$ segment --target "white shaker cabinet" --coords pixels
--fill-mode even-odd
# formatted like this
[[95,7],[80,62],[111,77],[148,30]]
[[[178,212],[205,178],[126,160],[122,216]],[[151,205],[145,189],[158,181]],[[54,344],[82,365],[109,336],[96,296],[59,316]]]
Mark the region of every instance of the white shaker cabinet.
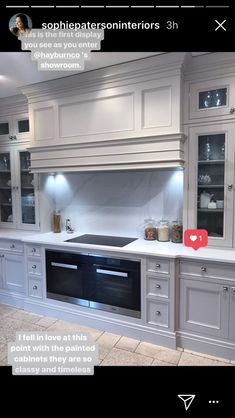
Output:
[[38,183],[37,175],[31,174],[29,170],[30,164],[30,153],[22,146],[20,147],[11,145],[11,147],[1,147],[0,150],[0,227],[27,229],[39,229],[38,208]]
[[235,341],[235,327],[234,323],[235,313],[235,284],[234,265],[226,263],[211,262],[202,260],[198,261],[185,259],[180,261],[179,270],[179,293],[180,297],[179,312],[179,325],[180,331],[200,336],[223,339],[226,341]]
[[29,117],[27,113],[23,113],[19,115],[17,115],[17,114],[13,116],[0,116],[0,144],[5,144],[11,142],[16,143],[14,142],[19,142],[24,141],[30,139]]
[[189,153],[188,170],[190,174],[188,182],[187,221],[187,228],[193,229],[195,228],[208,230],[209,245],[232,247],[234,220],[234,182],[235,124],[231,123],[221,124],[212,124],[189,128]]
[[203,281],[187,279],[180,279],[180,329],[204,335],[209,335],[221,338],[224,338],[228,336],[228,296],[227,287],[217,283],[210,283]]
[[202,122],[204,118],[205,120],[219,119],[228,119],[235,121],[235,76],[222,77],[224,76],[211,79],[196,81],[192,81],[186,84],[186,102],[188,106],[186,104],[186,119],[190,122]]
[[10,240],[2,240],[1,238],[0,243],[0,287],[5,293],[12,292],[21,294],[25,293],[25,272],[23,250],[23,245],[20,241]]

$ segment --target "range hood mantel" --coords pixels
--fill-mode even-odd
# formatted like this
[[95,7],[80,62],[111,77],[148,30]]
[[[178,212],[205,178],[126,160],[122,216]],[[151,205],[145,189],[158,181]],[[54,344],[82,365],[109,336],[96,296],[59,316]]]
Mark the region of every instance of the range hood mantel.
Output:
[[182,131],[182,124],[183,102],[182,97],[183,75],[190,56],[186,53],[166,53],[152,57],[99,70],[25,87],[22,92],[27,96],[29,103],[30,127],[33,140],[30,144],[29,150],[31,154],[31,171],[36,173],[45,172],[52,172],[122,170],[184,167],[184,143],[185,137]]
[[117,140],[98,142],[74,144],[66,144],[57,146],[56,150],[51,146],[43,147],[43,150],[39,147],[33,147],[29,148],[31,155],[31,171],[35,173],[46,172],[75,172],[117,170],[151,169],[158,168],[175,168],[184,166],[184,146],[185,136],[182,132],[181,134],[164,135],[157,137],[136,138]]

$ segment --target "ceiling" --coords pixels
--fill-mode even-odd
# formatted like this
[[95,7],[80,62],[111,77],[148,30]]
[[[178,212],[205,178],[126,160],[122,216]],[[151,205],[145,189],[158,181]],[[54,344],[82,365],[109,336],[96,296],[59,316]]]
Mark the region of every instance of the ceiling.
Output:
[[[0,98],[21,94],[20,87],[31,84],[53,79],[72,75],[78,72],[64,71],[38,71],[36,62],[31,60],[31,56],[30,52],[0,52]],[[85,61],[85,71],[88,71],[138,59],[145,58],[145,57],[160,54],[155,52],[144,53],[132,52],[108,52],[104,53],[100,52],[97,53],[93,52],[90,60]]]

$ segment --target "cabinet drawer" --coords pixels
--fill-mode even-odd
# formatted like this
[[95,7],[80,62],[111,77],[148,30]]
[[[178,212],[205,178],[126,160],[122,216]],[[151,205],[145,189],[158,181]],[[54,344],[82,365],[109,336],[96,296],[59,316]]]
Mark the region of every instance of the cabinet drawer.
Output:
[[41,275],[41,263],[40,261],[36,261],[32,260],[33,261],[28,261],[27,263],[28,269],[27,269],[29,274],[37,275]]
[[170,264],[169,260],[166,259],[150,258],[148,259],[147,260],[147,272],[152,273],[158,273],[165,274],[169,274],[170,270]]
[[42,298],[42,285],[41,281],[33,279],[29,279],[29,296],[32,297],[38,298]]
[[155,296],[168,298],[169,296],[169,282],[167,278],[149,277],[147,277],[147,296]]
[[41,247],[39,246],[29,245],[31,246],[27,246],[27,256],[35,256],[40,257],[41,255]]
[[235,267],[225,263],[214,263],[206,261],[201,261],[199,262],[182,260],[180,263],[180,274],[186,276],[193,276],[213,278],[224,279],[235,279]]
[[21,241],[11,240],[7,240],[1,239],[0,242],[0,248],[6,250],[19,252],[23,252],[23,243]]
[[169,327],[169,304],[166,302],[156,301],[152,301],[148,300],[147,303],[147,321],[148,323],[153,325],[165,327]]

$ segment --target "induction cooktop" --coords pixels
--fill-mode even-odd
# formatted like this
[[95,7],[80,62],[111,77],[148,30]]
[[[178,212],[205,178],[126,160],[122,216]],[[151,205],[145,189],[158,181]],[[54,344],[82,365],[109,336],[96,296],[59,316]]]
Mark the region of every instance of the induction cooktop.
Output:
[[94,235],[90,234],[86,234],[70,239],[69,239],[64,242],[70,242],[81,243],[97,245],[114,246],[119,247],[123,247],[128,244],[138,239],[136,238],[114,236]]

